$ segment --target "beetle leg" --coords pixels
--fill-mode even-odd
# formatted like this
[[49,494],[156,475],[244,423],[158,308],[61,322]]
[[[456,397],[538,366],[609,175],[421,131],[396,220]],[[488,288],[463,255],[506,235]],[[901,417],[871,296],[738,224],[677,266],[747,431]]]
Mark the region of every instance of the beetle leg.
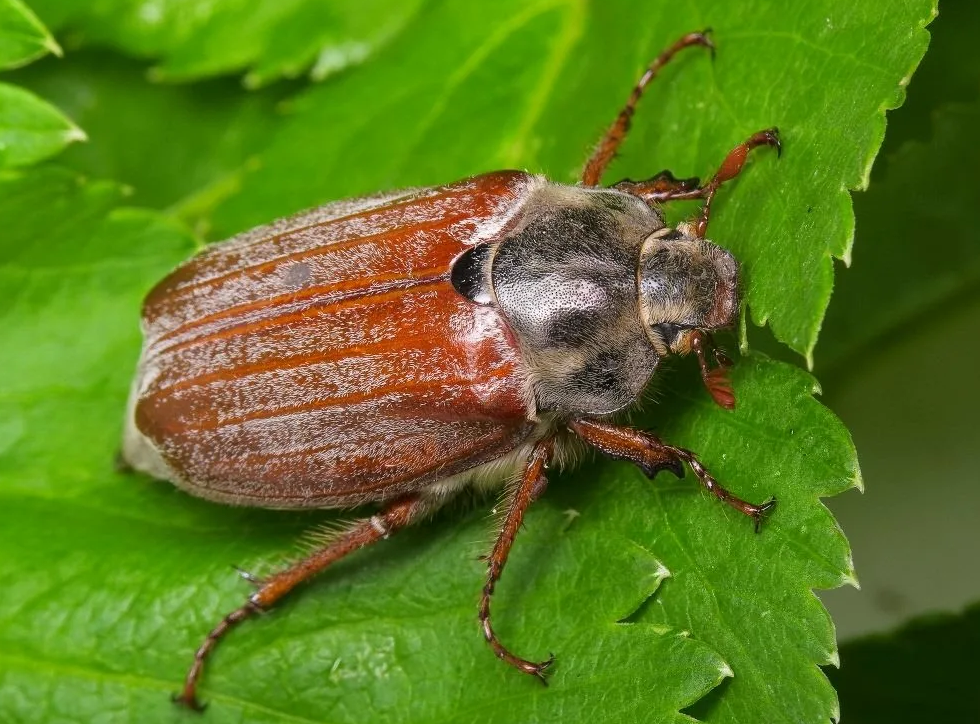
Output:
[[588,419],[580,419],[569,422],[569,428],[586,442],[610,457],[627,460],[636,464],[649,475],[651,468],[654,472],[668,467],[664,461],[668,459],[674,460],[678,466],[683,462],[689,466],[705,488],[719,499],[740,512],[754,519],[756,532],[760,530],[762,521],[777,503],[774,497],[760,505],[750,503],[735,496],[720,485],[708,472],[693,452],[686,449],[668,445],[651,433]]
[[194,655],[194,660],[187,674],[182,692],[174,697],[174,701],[200,712],[205,707],[197,700],[196,691],[205,661],[220,639],[234,626],[253,614],[266,610],[301,583],[306,581],[346,555],[381,539],[417,520],[431,510],[431,505],[419,496],[409,496],[391,504],[379,514],[357,521],[324,546],[303,559],[259,582],[258,590],[250,596],[244,605],[228,614],[207,636]]
[[713,52],[715,48],[708,37],[710,29],[699,32],[689,33],[678,40],[664,51],[651,63],[633,89],[625,105],[612,125],[606,132],[586,164],[582,176],[582,184],[586,186],[596,186],[600,181],[603,173],[627,134],[635,108],[646,87],[656,76],[662,67],[666,64],[682,49],[696,45],[708,48]]
[[742,169],[750,151],[760,146],[770,146],[776,149],[777,155],[781,155],[781,145],[778,128],[773,127],[756,133],[730,151],[713,177],[701,190],[704,201],[699,217],[693,225],[693,235],[699,238],[704,238],[706,234],[710,216],[711,203],[719,187],[724,183],[737,177]]
[[765,145],[776,148],[777,154],[781,153],[781,145],[777,128],[771,128],[756,133],[730,151],[723,161],[718,170],[708,183],[699,186],[697,178],[685,179],[677,179],[668,171],[663,171],[650,179],[643,181],[624,180],[611,187],[638,197],[650,204],[681,200],[704,199],[705,201],[698,219],[693,225],[692,233],[699,238],[704,238],[709,220],[711,203],[718,188],[724,183],[735,178],[741,172],[749,152],[754,148]]
[[667,201],[685,198],[699,198],[701,193],[701,183],[699,177],[693,177],[681,179],[676,178],[670,170],[664,170],[651,178],[643,181],[633,181],[629,179],[625,179],[615,184],[611,188],[639,197],[648,203],[661,203]]
[[521,480],[511,493],[503,523],[488,559],[487,579],[483,589],[479,613],[479,618],[487,641],[498,658],[526,673],[536,676],[542,683],[546,684],[545,672],[554,661],[554,655],[541,662],[528,661],[513,654],[500,643],[492,627],[490,617],[490,602],[496,584],[500,577],[516,535],[522,524],[524,515],[529,505],[544,492],[547,482],[544,471],[552,452],[554,442],[550,439],[545,439],[535,445],[525,467]]

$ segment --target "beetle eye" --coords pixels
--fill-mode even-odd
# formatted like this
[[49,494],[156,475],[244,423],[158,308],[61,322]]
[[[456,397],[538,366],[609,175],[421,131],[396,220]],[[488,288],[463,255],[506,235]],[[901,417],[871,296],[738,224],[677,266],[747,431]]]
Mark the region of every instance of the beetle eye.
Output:
[[680,325],[665,323],[652,325],[652,331],[658,334],[668,346],[672,345],[682,328]]
[[681,334],[687,331],[694,329],[695,327],[691,325],[668,323],[653,324],[651,329],[662,338],[668,347],[672,347],[677,344]]

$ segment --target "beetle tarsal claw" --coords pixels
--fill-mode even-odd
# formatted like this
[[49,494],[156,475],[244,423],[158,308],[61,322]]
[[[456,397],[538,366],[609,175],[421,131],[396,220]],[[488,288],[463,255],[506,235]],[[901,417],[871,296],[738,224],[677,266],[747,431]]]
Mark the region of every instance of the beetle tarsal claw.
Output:
[[685,475],[685,470],[682,460],[676,459],[670,463],[664,465],[664,469],[671,472],[679,479],[683,479]]
[[546,687],[548,684],[548,678],[551,666],[555,663],[556,658],[554,653],[550,653],[546,660],[539,662],[525,662],[526,666],[522,668],[525,672],[534,676]]
[[771,498],[758,506],[752,516],[755,522],[755,531],[757,534],[761,532],[762,524],[766,521],[772,510],[776,507],[777,501],[776,497],[772,496]]

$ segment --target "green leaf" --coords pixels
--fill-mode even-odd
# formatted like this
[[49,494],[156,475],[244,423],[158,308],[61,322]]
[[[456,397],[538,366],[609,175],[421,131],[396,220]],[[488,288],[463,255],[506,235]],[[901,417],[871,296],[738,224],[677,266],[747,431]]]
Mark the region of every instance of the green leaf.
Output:
[[[72,142],[86,139],[85,134],[56,108],[27,90],[5,83],[0,83],[0,169],[29,165],[52,156]],[[48,52],[61,56],[61,50],[46,29],[27,7],[18,0],[0,0],[0,69],[10,68],[26,64]]]
[[56,154],[71,142],[85,140],[85,134],[53,106],[31,93],[16,86],[0,82],[0,169],[32,164]]
[[742,359],[733,378],[740,402],[735,414],[716,408],[706,397],[693,370],[687,369],[687,384],[678,384],[676,374],[670,377],[671,390],[661,401],[670,417],[657,413],[655,427],[668,439],[697,450],[719,478],[747,499],[761,501],[773,493],[779,500],[777,512],[755,540],[747,539],[736,514],[720,506],[705,506],[707,496],[690,495],[689,484],[673,483],[665,490],[662,480],[652,491],[663,507],[644,505],[649,547],[674,574],[640,619],[680,627],[712,645],[731,666],[736,676],[692,713],[711,722],[815,722],[837,717],[834,692],[813,663],[831,664],[836,662],[836,645],[829,617],[810,589],[835,587],[856,582],[846,539],[819,499],[862,484],[849,435],[836,416],[810,396],[817,391],[813,378],[798,369],[755,355]]
[[980,646],[980,605],[975,604],[959,615],[931,615],[914,620],[896,632],[851,641],[841,647],[842,668],[830,675],[840,693],[848,721],[858,724],[918,724],[925,721],[967,722],[980,721],[980,698],[976,685],[976,653]]
[[28,63],[48,53],[60,56],[62,52],[57,43],[45,27],[30,10],[19,0],[0,0],[0,69],[14,68]]
[[282,76],[294,77],[309,69],[312,77],[319,80],[364,61],[407,28],[422,7],[422,0],[362,0],[356,3],[329,3],[318,0],[213,0],[192,5],[176,0],[166,0],[150,4],[116,0],[93,3],[67,3],[62,0],[35,0],[35,7],[54,29],[72,34],[77,41],[116,47],[139,57],[164,59],[153,71],[153,77],[162,80],[190,80],[248,69],[245,84],[252,87],[265,84]]
[[[580,474],[554,476],[550,492],[531,512],[496,598],[499,632],[528,656],[561,655],[551,686],[546,690],[494,661],[478,634],[473,614],[484,565],[477,561],[491,527],[482,510],[444,515],[430,529],[411,531],[353,560],[226,642],[213,660],[204,689],[214,720],[285,721],[308,720],[360,721],[369,709],[375,721],[579,721],[600,715],[634,721],[680,721],[677,714],[730,673],[736,678],[721,697],[729,711],[708,717],[720,721],[753,721],[748,708],[772,721],[815,721],[834,712],[834,694],[813,664],[834,659],[833,628],[808,588],[837,585],[851,574],[846,542],[817,498],[854,484],[854,453],[842,426],[810,396],[814,382],[803,372],[759,358],[746,358],[734,378],[744,402],[735,414],[714,407],[694,374],[675,375],[662,405],[665,435],[694,446],[736,492],[754,499],[777,493],[781,505],[761,536],[742,517],[709,499],[690,481],[649,481],[627,466],[589,466]],[[149,283],[189,251],[193,242],[171,224],[150,213],[115,207],[120,191],[52,169],[3,179],[0,227],[5,229],[0,295],[13,301],[2,317],[5,421],[0,446],[0,509],[15,513],[0,526],[0,574],[9,582],[0,603],[0,690],[14,692],[0,704],[8,719],[87,721],[107,706],[151,722],[172,716],[165,694],[176,689],[191,652],[205,631],[246,594],[228,564],[236,563],[261,572],[322,516],[232,509],[194,500],[164,484],[113,472],[112,463],[130,370],[138,348],[137,308]],[[22,213],[25,208],[46,208],[44,217]]]
[[72,146],[58,158],[59,163],[86,175],[115,179],[133,189],[129,204],[167,210],[206,233],[208,216],[220,199],[238,191],[241,175],[255,151],[263,146],[274,125],[282,119],[278,107],[288,89],[276,88],[243,94],[239,84],[228,78],[175,87],[146,82],[145,65],[104,52],[75,52],[63,61],[43,61],[9,75],[11,80],[52,101],[87,130],[91,142]]

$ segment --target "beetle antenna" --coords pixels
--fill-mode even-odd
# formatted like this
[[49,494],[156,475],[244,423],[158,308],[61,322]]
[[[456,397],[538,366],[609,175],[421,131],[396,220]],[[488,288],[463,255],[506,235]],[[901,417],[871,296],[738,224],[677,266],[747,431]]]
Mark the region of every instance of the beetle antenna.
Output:
[[[726,409],[734,409],[736,402],[735,395],[727,375],[727,369],[732,363],[729,357],[715,346],[714,340],[708,332],[696,330],[691,335],[691,349],[696,353],[703,383],[714,401],[720,406]],[[710,367],[706,352],[710,349],[718,366],[714,368]]]

